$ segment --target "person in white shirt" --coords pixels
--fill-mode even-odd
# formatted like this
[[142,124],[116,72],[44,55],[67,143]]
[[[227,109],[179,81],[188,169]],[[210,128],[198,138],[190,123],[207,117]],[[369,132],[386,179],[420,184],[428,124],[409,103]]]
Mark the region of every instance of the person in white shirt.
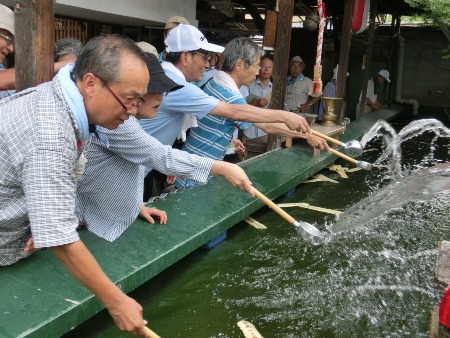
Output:
[[386,82],[390,82],[389,76],[389,72],[385,69],[381,69],[377,75],[372,78],[368,80],[367,91],[366,95],[364,108],[361,113],[361,97],[362,93],[360,94],[359,101],[356,108],[356,119],[369,115],[370,113],[374,111],[383,109],[383,105],[378,102],[377,97],[377,93],[380,87],[384,85]]

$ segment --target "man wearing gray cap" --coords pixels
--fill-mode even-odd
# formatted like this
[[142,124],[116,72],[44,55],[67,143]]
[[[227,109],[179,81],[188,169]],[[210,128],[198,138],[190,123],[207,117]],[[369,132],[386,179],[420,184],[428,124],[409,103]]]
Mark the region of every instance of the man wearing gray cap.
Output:
[[14,93],[15,83],[15,70],[13,69],[8,70],[3,66],[6,56],[14,52],[14,12],[10,9],[4,5],[0,5],[0,99],[9,96]]
[[308,102],[309,93],[311,90],[313,82],[310,78],[303,75],[303,71],[305,67],[305,64],[299,55],[292,58],[289,64],[289,74],[287,78],[286,93],[285,99],[286,105],[287,110],[294,110],[298,109],[303,112],[309,111],[312,106],[321,98],[319,97],[313,97]]
[[356,119],[369,115],[372,111],[383,109],[383,105],[378,102],[377,99],[378,96],[377,93],[386,82],[391,82],[389,78],[389,73],[386,69],[381,69],[377,75],[370,79],[368,81],[365,103],[363,111],[361,113],[361,97],[362,93],[360,94],[359,101],[356,108]]

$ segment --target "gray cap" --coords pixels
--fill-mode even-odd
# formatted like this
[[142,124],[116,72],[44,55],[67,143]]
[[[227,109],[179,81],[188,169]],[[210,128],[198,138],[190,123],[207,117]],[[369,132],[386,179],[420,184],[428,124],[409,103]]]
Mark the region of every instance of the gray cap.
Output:
[[303,64],[303,67],[305,67],[305,63],[303,61],[300,56],[296,56],[292,58],[290,62],[291,65],[294,62],[299,62]]

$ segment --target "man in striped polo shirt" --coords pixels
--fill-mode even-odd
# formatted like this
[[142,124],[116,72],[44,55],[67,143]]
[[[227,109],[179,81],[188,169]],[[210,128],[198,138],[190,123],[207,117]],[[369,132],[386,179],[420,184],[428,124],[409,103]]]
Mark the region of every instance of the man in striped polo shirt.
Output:
[[[248,38],[239,37],[232,40],[224,50],[224,63],[221,70],[213,79],[208,82],[204,88],[205,93],[220,100],[234,105],[247,103],[238,90],[242,85],[249,86],[255,79],[259,72],[259,67],[262,51],[256,43]],[[221,161],[225,155],[227,146],[230,142],[235,127],[245,129],[253,124],[248,122],[241,122],[217,116],[209,115],[198,121],[198,127],[192,128],[182,149],[190,153],[209,157]],[[282,123],[254,123],[254,125],[267,133],[287,137],[305,138],[310,145],[322,149],[328,149],[327,143],[323,140],[308,133],[303,133],[292,130]],[[176,187],[191,186],[196,183],[182,178],[177,178]],[[262,111],[271,111],[266,109]]]
[[162,66],[167,76],[179,84],[184,85],[182,89],[169,93],[164,99],[157,116],[153,119],[143,119],[139,121],[145,131],[159,140],[162,144],[172,145],[181,129],[186,114],[190,114],[200,120],[208,115],[218,116],[241,121],[264,122],[277,122],[284,123],[289,129],[310,134],[310,127],[303,117],[286,111],[260,108],[246,104],[245,100],[242,104],[231,104],[206,94],[198,87],[191,83],[200,81],[205,70],[209,65],[209,53],[222,53],[225,48],[208,42],[204,35],[195,27],[190,25],[181,24],[171,30],[165,40],[167,54]]

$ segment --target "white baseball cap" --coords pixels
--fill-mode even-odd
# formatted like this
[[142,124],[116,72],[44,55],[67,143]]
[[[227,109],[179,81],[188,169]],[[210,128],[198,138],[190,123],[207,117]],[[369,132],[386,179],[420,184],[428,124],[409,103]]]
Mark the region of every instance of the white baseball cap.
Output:
[[[333,75],[332,79],[337,79],[338,72],[339,66],[339,65],[335,65],[337,66],[333,69]],[[350,75],[347,71],[347,76],[349,76]]]
[[383,77],[389,82],[391,82],[389,78],[389,72],[387,70],[383,69],[381,70],[380,70],[378,74]]
[[166,52],[178,52],[199,50],[200,49],[209,52],[217,53],[221,53],[224,51],[224,47],[214,44],[209,43],[203,34],[195,27],[191,25],[180,24],[169,32],[165,40]]
[[14,35],[15,34],[14,27],[14,12],[9,8],[3,5],[0,5],[0,28],[8,31],[12,34]]

